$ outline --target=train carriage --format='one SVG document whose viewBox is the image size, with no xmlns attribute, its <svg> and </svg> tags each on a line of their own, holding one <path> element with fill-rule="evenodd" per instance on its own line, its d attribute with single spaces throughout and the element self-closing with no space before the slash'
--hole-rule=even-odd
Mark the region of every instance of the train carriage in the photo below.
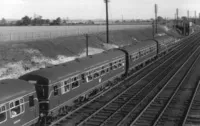
<svg viewBox="0 0 200 126">
<path fill-rule="evenodd" d="M 34 85 L 30 84 L 27 82 L 22 80 L 14 79 L 6 79 L 8 80 L 4 80 L 0 81 L 0 125 L 5 126 L 13 126 L 11 125 L 20 126 L 29 126 L 38 122 L 39 117 L 38 102 L 36 93 Z"/>
<path fill-rule="evenodd" d="M 175 43 L 175 39 L 173 37 L 167 36 L 159 36 L 161 37 L 156 37 L 155 40 L 159 41 L 159 45 L 161 52 L 160 53 L 165 51 L 170 48 L 175 44 L 174 41 Z"/>
<path fill-rule="evenodd" d="M 61 110 L 66 109 L 66 107 L 73 105 L 75 100 L 76 100 L 82 96 L 82 98 L 88 97 L 88 95 L 95 89 L 100 89 L 108 80 L 112 80 L 115 77 L 120 76 L 125 73 L 126 67 L 126 54 L 120 50 L 115 49 L 113 50 L 107 51 L 100 54 L 95 55 L 82 58 L 62 64 L 53 66 L 35 71 L 22 76 L 21 79 L 28 81 L 36 81 L 36 89 L 39 94 L 44 94 L 44 96 L 38 95 L 39 101 L 41 101 L 40 106 L 41 113 L 51 116 L 55 116 L 59 114 Z"/>
<path fill-rule="evenodd" d="M 129 56 L 129 68 L 131 69 L 139 65 L 144 63 L 146 61 L 152 58 L 156 55 L 156 42 L 153 40 L 147 40 L 145 41 L 139 42 L 139 43 L 124 47 L 123 46 L 123 50 L 127 51 L 129 55 L 128 58 Z"/>
<path fill-rule="evenodd" d="M 102 53 L 91 56 L 81 58 L 76 60 L 61 64 L 52 66 L 31 72 L 20 77 L 19 79 L 27 81 L 33 85 L 35 85 L 36 92 L 38 97 L 39 105 L 39 110 L 40 116 L 45 118 L 40 118 L 40 122 L 45 123 L 51 122 L 53 119 L 59 115 L 65 114 L 75 107 L 77 102 L 82 101 L 86 99 L 97 92 L 101 91 L 102 89 L 106 88 L 107 84 L 106 82 L 110 81 L 119 76 L 129 73 L 129 70 L 133 69 L 137 70 L 138 66 L 142 66 L 146 64 L 155 58 L 159 56 L 156 51 L 157 49 L 156 40 L 147 40 L 131 45 L 122 48 L 109 50 Z M 169 42 L 162 42 L 163 39 L 166 39 L 166 35 L 161 37 L 156 37 L 156 39 L 159 43 L 160 53 L 165 49 L 163 45 Z"/>
</svg>

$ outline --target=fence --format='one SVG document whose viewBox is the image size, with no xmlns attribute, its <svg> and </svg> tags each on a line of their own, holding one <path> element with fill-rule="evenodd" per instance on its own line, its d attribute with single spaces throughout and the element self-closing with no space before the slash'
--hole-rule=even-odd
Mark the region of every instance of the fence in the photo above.
<svg viewBox="0 0 200 126">
<path fill-rule="evenodd" d="M 0 42 L 13 41 L 26 41 L 42 39 L 48 39 L 55 38 L 63 36 L 67 36 L 82 35 L 88 33 L 88 34 L 101 32 L 105 32 L 105 28 L 106 29 L 104 25 L 98 25 L 94 26 L 61 26 L 57 27 L 51 26 L 47 26 L 43 27 L 42 25 L 41 27 L 35 26 L 38 28 L 36 29 L 35 30 L 33 26 L 27 27 L 19 27 L 15 29 L 14 30 L 13 32 L 9 32 L 9 30 L 5 33 L 2 33 L 3 30 L 0 29 L 0 38 Z M 147 25 L 112 25 L 109 27 L 111 31 L 115 30 L 134 29 L 138 27 L 139 28 L 143 27 L 147 27 Z M 8 27 L 8 29 L 10 28 L 12 27 Z M 19 30 L 20 32 L 17 31 Z M 55 30 L 56 29 L 58 30 Z"/>
</svg>

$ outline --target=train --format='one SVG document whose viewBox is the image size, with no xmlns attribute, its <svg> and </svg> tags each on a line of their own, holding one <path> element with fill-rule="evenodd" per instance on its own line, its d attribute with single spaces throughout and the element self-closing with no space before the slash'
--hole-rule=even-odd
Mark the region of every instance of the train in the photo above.
<svg viewBox="0 0 200 126">
<path fill-rule="evenodd" d="M 87 56 L 89 57 L 78 58 L 73 61 L 68 62 L 57 65 L 51 66 L 44 68 L 25 74 L 21 76 L 17 79 L 6 79 L 0 81 L 0 126 L 22 126 L 41 125 L 49 124 L 56 119 L 60 115 L 66 114 L 75 109 L 76 105 L 94 96 L 98 93 L 109 88 L 109 86 L 113 86 L 110 83 L 117 78 L 124 78 L 130 75 L 131 72 L 136 71 L 142 67 L 156 59 L 159 55 L 163 55 L 177 43 L 173 37 L 165 35 L 165 36 L 156 37 L 155 40 L 147 40 L 130 45 L 102 52 L 103 53 Z M 157 49 L 159 49 L 159 54 L 157 54 Z M 157 46 L 156 42 L 159 42 L 159 45 Z"/>
<path fill-rule="evenodd" d="M 176 28 L 177 32 L 178 32 L 182 35 L 187 36 L 191 34 L 192 29 L 190 25 L 190 22 L 185 20 L 180 20 L 175 22 L 177 23 L 173 26 Z"/>
</svg>

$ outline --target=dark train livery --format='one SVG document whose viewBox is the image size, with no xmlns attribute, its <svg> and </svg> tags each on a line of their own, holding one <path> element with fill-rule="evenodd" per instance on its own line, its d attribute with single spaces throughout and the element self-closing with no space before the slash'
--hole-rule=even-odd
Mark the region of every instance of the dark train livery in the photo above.
<svg viewBox="0 0 200 126">
<path fill-rule="evenodd" d="M 99 54 L 78 59 L 62 64 L 40 69 L 29 73 L 22 76 L 18 79 L 9 79 L 0 81 L 0 126 L 27 126 L 36 124 L 41 123 L 45 123 L 52 121 L 59 115 L 65 113 L 69 112 L 72 107 L 78 102 L 82 101 L 86 99 L 96 92 L 100 91 L 108 87 L 108 81 L 114 80 L 114 78 L 123 76 L 129 74 L 129 71 L 135 69 L 139 66 L 142 65 L 156 57 L 156 42 L 153 40 L 146 40 L 148 41 L 139 42 L 136 44 L 130 45 L 122 48 L 109 50 Z M 168 36 L 156 37 L 159 44 L 160 53 L 164 52 L 172 46 L 175 42 L 174 38 Z"/>
</svg>

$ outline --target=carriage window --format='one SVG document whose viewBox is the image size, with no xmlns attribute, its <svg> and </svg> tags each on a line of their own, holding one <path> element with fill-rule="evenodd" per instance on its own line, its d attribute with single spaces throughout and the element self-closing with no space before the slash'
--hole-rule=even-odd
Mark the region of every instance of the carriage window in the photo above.
<svg viewBox="0 0 200 126">
<path fill-rule="evenodd" d="M 66 93 L 70 91 L 70 80 L 67 80 L 61 83 L 61 92 L 62 94 Z"/>
<path fill-rule="evenodd" d="M 114 62 L 114 69 L 117 69 L 118 68 L 117 63 L 118 62 Z"/>
<path fill-rule="evenodd" d="M 10 108 L 11 108 L 15 105 L 13 103 L 10 103 Z"/>
<path fill-rule="evenodd" d="M 24 99 L 19 99 L 17 100 L 16 100 L 10 103 L 11 104 L 9 105 L 14 107 L 10 108 L 10 112 L 11 118 L 15 117 L 19 115 L 24 112 Z"/>
<path fill-rule="evenodd" d="M 64 81 L 64 91 L 65 93 L 70 91 L 70 86 L 69 81 Z"/>
<path fill-rule="evenodd" d="M 69 92 L 70 90 L 70 85 L 69 84 L 65 84 L 64 87 L 65 92 Z"/>
<path fill-rule="evenodd" d="M 98 78 L 100 76 L 98 72 L 96 73 L 94 73 L 94 78 Z"/>
<path fill-rule="evenodd" d="M 88 82 L 91 81 L 92 81 L 93 77 L 90 75 L 86 78 L 88 78 Z"/>
<path fill-rule="evenodd" d="M 79 87 L 79 83 L 80 82 L 76 81 L 72 83 L 72 89 Z"/>
<path fill-rule="evenodd" d="M 121 67 L 122 65 L 122 61 L 120 60 L 119 59 L 118 67 Z"/>
<path fill-rule="evenodd" d="M 101 71 L 101 75 L 104 75 L 106 71 L 105 70 L 105 66 L 102 66 Z"/>
<path fill-rule="evenodd" d="M 33 96 L 29 96 L 29 107 L 33 107 L 34 105 L 34 96 L 32 95 Z"/>
<path fill-rule="evenodd" d="M 108 64 L 110 65 L 110 70 L 114 69 L 113 68 L 112 63 Z"/>
<path fill-rule="evenodd" d="M 109 71 L 109 67 L 107 67 L 106 70 L 107 74 Z"/>
<path fill-rule="evenodd" d="M 85 83 L 86 81 L 85 75 L 83 74 L 81 74 L 81 77 L 82 83 Z"/>
<path fill-rule="evenodd" d="M 54 96 L 58 95 L 58 86 L 57 85 L 53 87 L 54 89 Z"/>
<path fill-rule="evenodd" d="M 76 81 L 77 79 L 77 77 L 73 77 L 75 78 L 72 80 Z"/>
<path fill-rule="evenodd" d="M 4 122 L 5 120 L 6 122 L 7 117 L 5 104 L 4 106 L 0 106 L 0 124 Z"/>
</svg>

